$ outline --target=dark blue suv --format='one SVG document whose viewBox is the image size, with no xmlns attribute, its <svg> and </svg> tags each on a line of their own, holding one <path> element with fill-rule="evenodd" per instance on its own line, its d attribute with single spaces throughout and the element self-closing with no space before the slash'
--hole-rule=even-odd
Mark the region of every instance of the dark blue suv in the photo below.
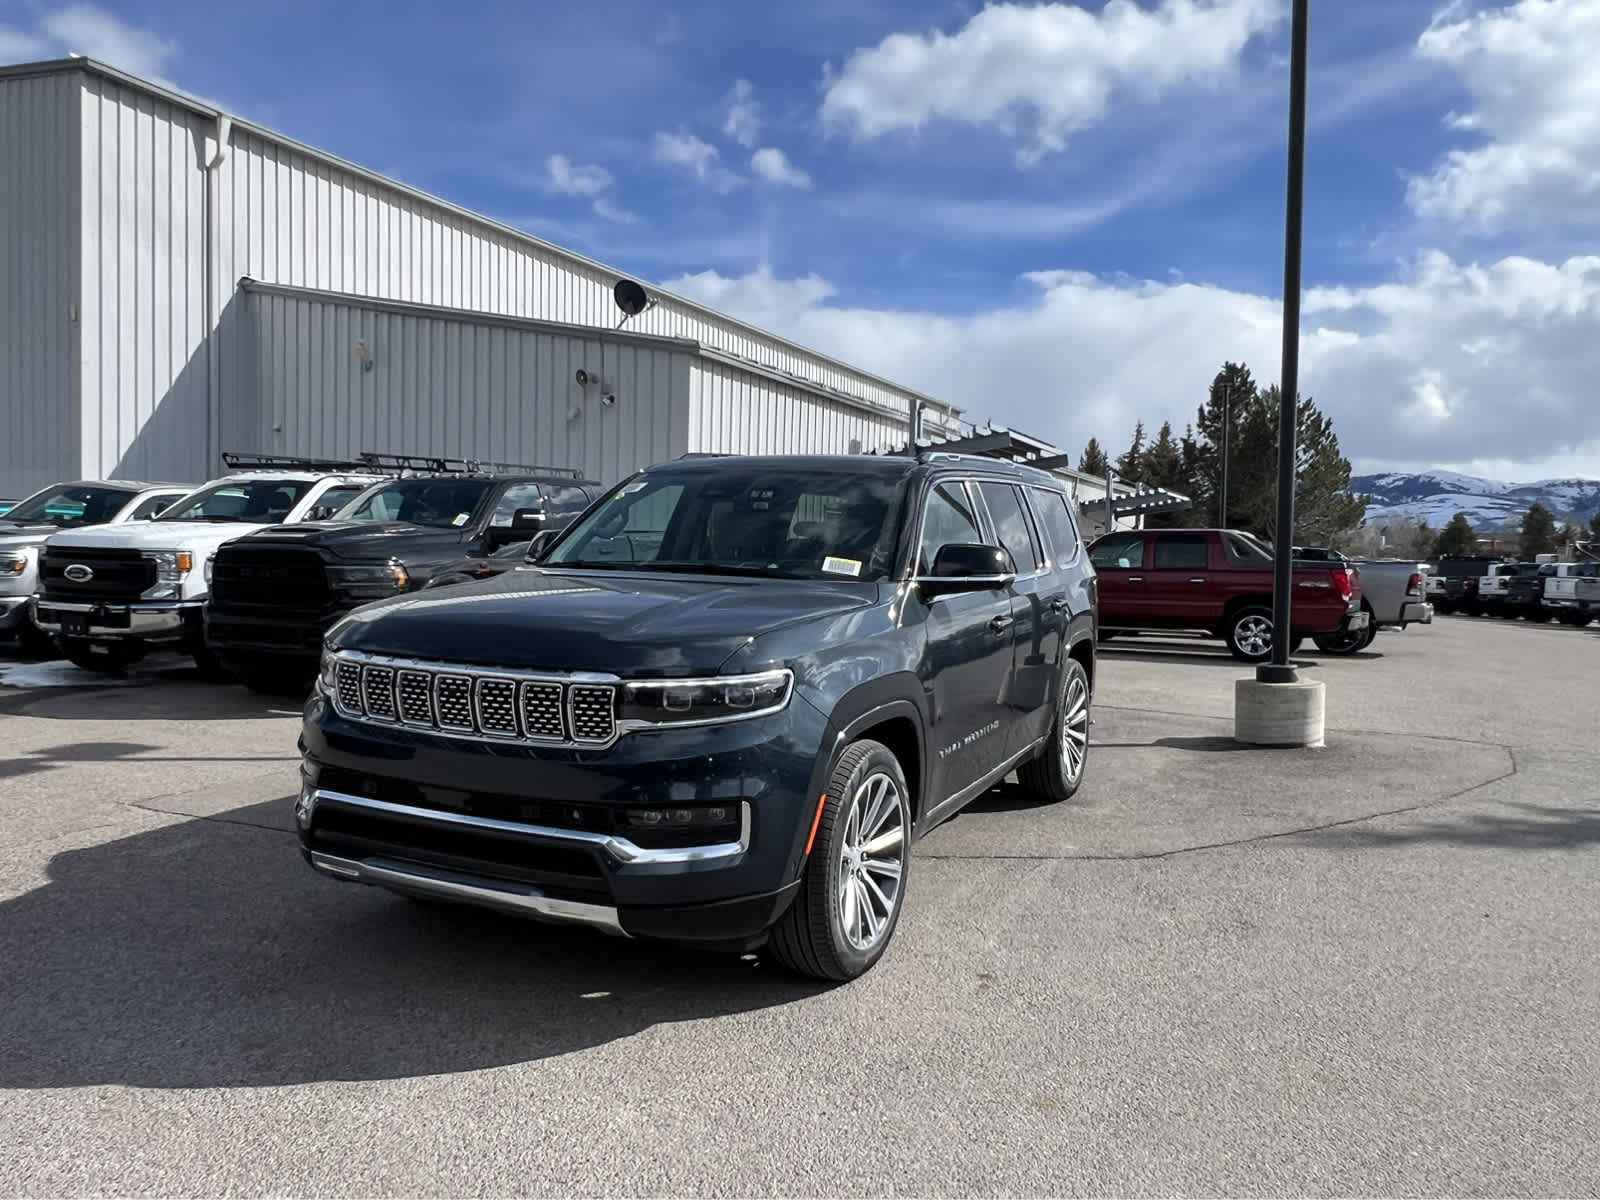
<svg viewBox="0 0 1600 1200">
<path fill-rule="evenodd" d="M 318 685 L 305 711 L 297 821 L 303 854 L 319 872 L 421 898 L 476 904 L 643 937 L 746 952 L 760 946 L 790 969 L 826 979 L 851 979 L 870 967 L 890 943 L 906 894 L 913 840 L 1016 771 L 1025 790 L 1043 802 L 1071 797 L 1084 777 L 1095 666 L 1095 581 L 1064 485 L 1044 472 L 996 460 L 926 452 L 919 457 L 706 457 L 654 466 L 623 481 L 523 564 L 492 579 L 363 605 L 328 631 Z"/>
</svg>

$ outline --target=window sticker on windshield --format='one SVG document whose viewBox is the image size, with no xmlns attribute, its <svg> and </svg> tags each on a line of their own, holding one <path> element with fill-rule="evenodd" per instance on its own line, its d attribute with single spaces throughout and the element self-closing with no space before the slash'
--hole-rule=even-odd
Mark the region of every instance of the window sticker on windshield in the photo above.
<svg viewBox="0 0 1600 1200">
<path fill-rule="evenodd" d="M 647 486 L 646 481 L 641 480 L 629 484 L 623 487 L 618 494 L 618 499 L 622 495 L 631 494 L 639 491 Z"/>
<path fill-rule="evenodd" d="M 465 512 L 461 512 L 452 521 L 452 526 L 459 527 L 465 525 L 470 518 L 470 513 Z"/>
<path fill-rule="evenodd" d="M 829 573 L 859 576 L 863 564 L 858 560 L 832 556 L 826 556 L 823 562 L 822 571 Z"/>
</svg>

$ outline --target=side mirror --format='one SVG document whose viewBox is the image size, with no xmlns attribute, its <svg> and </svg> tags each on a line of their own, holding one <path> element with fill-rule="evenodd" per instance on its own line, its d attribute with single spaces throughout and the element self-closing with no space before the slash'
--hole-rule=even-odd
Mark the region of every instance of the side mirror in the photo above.
<svg viewBox="0 0 1600 1200">
<path fill-rule="evenodd" d="M 525 562 L 533 563 L 538 561 L 557 537 L 558 530 L 546 529 L 536 534 L 530 542 L 524 558 Z"/>
<path fill-rule="evenodd" d="M 546 513 L 542 507 L 518 508 L 514 513 L 510 529 L 526 533 L 531 533 L 544 529 L 547 520 Z"/>
<path fill-rule="evenodd" d="M 937 552 L 930 574 L 919 578 L 917 582 L 924 596 L 929 599 L 944 595 L 983 590 L 995 590 L 1007 587 L 1015 580 L 1015 566 L 1008 551 L 1001 547 L 976 544 L 946 544 Z"/>
</svg>

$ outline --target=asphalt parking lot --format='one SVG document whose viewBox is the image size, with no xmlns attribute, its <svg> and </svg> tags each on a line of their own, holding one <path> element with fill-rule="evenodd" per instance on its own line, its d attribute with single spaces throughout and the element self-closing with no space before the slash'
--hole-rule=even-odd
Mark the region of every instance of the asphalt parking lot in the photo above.
<svg viewBox="0 0 1600 1200">
<path fill-rule="evenodd" d="M 437 911 L 311 875 L 289 833 L 298 713 L 156 659 L 110 687 L 61 664 L 0 664 L 0 1189 L 9 1194 L 1241 1194 L 1596 1195 L 1600 1180 L 1600 771 L 1600 632 L 1460 618 L 1379 639 L 1356 660 L 1305 658 L 1328 687 L 1328 747 L 1302 752 L 1243 750 L 1230 741 L 1233 681 L 1246 672 L 1209 644 L 1130 639 L 1103 654 L 1089 781 L 1076 804 L 1038 810 L 1000 791 L 921 842 L 896 943 L 874 972 L 842 989 L 795 982 L 756 961 L 698 956 L 470 912 Z"/>
</svg>

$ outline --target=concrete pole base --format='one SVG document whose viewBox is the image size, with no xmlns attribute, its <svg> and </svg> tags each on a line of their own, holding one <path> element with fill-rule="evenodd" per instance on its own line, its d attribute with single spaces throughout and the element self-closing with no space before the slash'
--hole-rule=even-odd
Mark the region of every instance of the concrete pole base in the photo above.
<svg viewBox="0 0 1600 1200">
<path fill-rule="evenodd" d="M 1324 746 L 1325 720 L 1325 685 L 1319 681 L 1301 681 L 1290 683 L 1266 683 L 1253 679 L 1236 680 L 1235 697 L 1235 740 L 1243 743 L 1271 747 L 1311 748 Z"/>
</svg>

